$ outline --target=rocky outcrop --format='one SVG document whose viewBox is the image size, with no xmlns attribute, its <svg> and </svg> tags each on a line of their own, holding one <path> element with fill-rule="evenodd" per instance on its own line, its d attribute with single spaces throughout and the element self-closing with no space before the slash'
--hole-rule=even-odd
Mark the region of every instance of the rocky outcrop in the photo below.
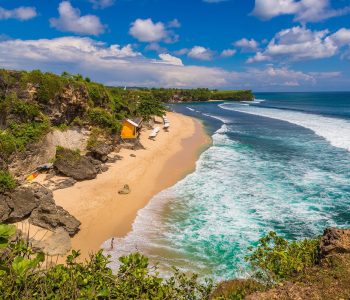
<svg viewBox="0 0 350 300">
<path fill-rule="evenodd" d="M 4 205 L 4 212 L 10 210 L 10 213 L 4 221 L 9 222 L 15 222 L 20 221 L 28 217 L 35 208 L 39 206 L 40 202 L 40 196 L 36 195 L 34 190 L 29 187 L 21 186 L 16 189 L 12 192 L 4 195 L 3 196 L 7 205 L 7 209 Z"/>
<path fill-rule="evenodd" d="M 108 158 L 108 154 L 112 152 L 113 148 L 112 146 L 105 143 L 99 143 L 99 144 L 90 148 L 90 152 L 89 154 L 95 159 L 100 161 L 104 163 L 107 162 Z"/>
<path fill-rule="evenodd" d="M 41 105 L 43 110 L 45 114 L 49 116 L 50 120 L 53 125 L 66 124 L 71 124 L 76 117 L 81 117 L 87 109 L 88 105 L 89 95 L 87 89 L 82 85 L 67 85 L 61 92 L 56 94 L 53 98 L 49 99 L 49 102 L 44 105 Z"/>
<path fill-rule="evenodd" d="M 0 224 L 8 219 L 11 212 L 11 210 L 8 205 L 6 200 L 6 196 L 0 194 Z"/>
<path fill-rule="evenodd" d="M 79 231 L 80 222 L 61 207 L 55 205 L 52 192 L 39 184 L 34 183 L 29 186 L 21 186 L 15 189 L 12 193 L 0 194 L 0 222 L 12 223 L 29 218 L 29 222 L 40 227 L 52 230 L 55 230 L 59 228 L 62 228 L 71 236 Z"/>
<path fill-rule="evenodd" d="M 322 257 L 324 257 L 335 254 L 344 253 L 350 253 L 350 229 L 327 228 L 324 232 L 323 236 L 321 237 L 320 244 L 320 253 Z"/>
<path fill-rule="evenodd" d="M 92 179 L 96 178 L 97 174 L 100 172 L 100 168 L 101 162 L 89 157 L 79 155 L 79 152 L 63 148 L 59 148 L 56 153 L 56 159 L 54 163 L 54 167 L 56 171 L 60 174 L 67 176 L 79 181 Z"/>
<path fill-rule="evenodd" d="M 43 240 L 38 240 L 32 239 L 30 240 L 33 250 L 37 252 L 43 252 L 48 255 L 50 256 L 54 256 L 58 255 L 63 256 L 68 253 L 71 249 L 71 240 L 69 234 L 62 228 L 58 228 L 52 235 L 47 238 Z"/>
<path fill-rule="evenodd" d="M 273 288 L 263 292 L 256 292 L 244 298 L 250 300 L 294 300 L 330 299 L 350 299 L 350 229 L 343 229 L 329 228 L 324 231 L 319 244 L 321 259 L 322 259 L 320 264 L 306 270 L 302 273 L 297 275 L 289 281 L 283 282 Z"/>
<path fill-rule="evenodd" d="M 67 231 L 69 235 L 73 236 L 75 234 L 79 231 L 79 227 L 81 223 L 74 217 L 61 207 L 54 204 L 42 204 L 37 208 L 33 210 L 29 219 L 29 222 L 37 226 L 48 229 L 53 230 L 62 227 Z"/>
</svg>

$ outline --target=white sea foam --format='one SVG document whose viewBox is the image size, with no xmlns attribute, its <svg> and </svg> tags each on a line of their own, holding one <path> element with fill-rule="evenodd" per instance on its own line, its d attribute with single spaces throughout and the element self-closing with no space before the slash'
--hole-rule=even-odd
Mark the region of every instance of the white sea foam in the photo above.
<svg viewBox="0 0 350 300">
<path fill-rule="evenodd" d="M 318 115 L 292 111 L 259 107 L 254 107 L 244 108 L 230 105 L 230 104 L 225 103 L 218 106 L 223 109 L 235 111 L 281 120 L 301 126 L 310 129 L 318 135 L 324 138 L 334 146 L 340 148 L 350 151 L 350 122 L 343 119 L 333 118 Z"/>
<path fill-rule="evenodd" d="M 195 111 L 193 108 L 187 107 L 186 108 L 191 111 Z"/>
</svg>

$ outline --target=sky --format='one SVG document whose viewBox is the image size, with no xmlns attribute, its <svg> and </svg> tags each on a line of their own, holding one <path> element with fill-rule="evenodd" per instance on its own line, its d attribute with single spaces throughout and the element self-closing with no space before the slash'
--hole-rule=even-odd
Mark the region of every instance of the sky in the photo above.
<svg viewBox="0 0 350 300">
<path fill-rule="evenodd" d="M 135 86 L 188 88 L 205 87 L 219 89 L 250 89 L 257 91 L 350 91 L 350 0 L 118 0 L 21 0 L 0 0 L 0 68 L 24 70 L 38 69 L 59 74 L 64 71 L 81 74 L 104 84 L 118 86 Z"/>
</svg>

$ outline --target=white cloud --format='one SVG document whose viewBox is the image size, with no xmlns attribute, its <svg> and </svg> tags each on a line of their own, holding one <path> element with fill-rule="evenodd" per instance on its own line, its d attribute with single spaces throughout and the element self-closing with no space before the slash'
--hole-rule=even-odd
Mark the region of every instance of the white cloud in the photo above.
<svg viewBox="0 0 350 300">
<path fill-rule="evenodd" d="M 145 47 L 146 52 L 147 51 L 154 51 L 158 53 L 163 53 L 168 52 L 168 49 L 159 45 L 159 43 L 151 43 L 149 44 Z"/>
<path fill-rule="evenodd" d="M 93 4 L 93 8 L 96 9 L 103 9 L 111 6 L 114 5 L 115 1 L 116 0 L 89 0 L 89 2 Z"/>
<path fill-rule="evenodd" d="M 181 24 L 178 19 L 175 19 L 169 22 L 168 23 L 168 28 L 180 28 L 181 26 Z"/>
<path fill-rule="evenodd" d="M 184 55 L 189 53 L 190 49 L 186 48 L 184 48 L 174 51 L 174 54 L 177 55 Z"/>
<path fill-rule="evenodd" d="M 244 38 L 240 40 L 239 40 L 234 43 L 234 46 L 241 48 L 242 51 L 245 52 L 254 52 L 258 49 L 259 45 L 259 43 L 253 39 L 247 40 L 249 39 Z"/>
<path fill-rule="evenodd" d="M 22 7 L 24 6 L 9 10 L 2 7 L 0 7 L 0 20 L 15 19 L 22 21 L 30 20 L 31 19 L 37 16 L 37 12 L 35 7 Z"/>
<path fill-rule="evenodd" d="M 295 27 L 280 31 L 275 36 L 268 44 L 265 50 L 256 53 L 256 55 L 248 60 L 248 62 L 270 61 L 276 59 L 282 58 L 296 61 L 299 60 L 305 60 L 325 58 L 334 56 L 338 52 L 339 48 L 336 44 L 333 39 L 335 35 L 339 36 L 338 39 L 343 39 L 347 35 L 342 33 L 337 33 L 334 35 L 329 35 L 329 30 L 313 31 L 304 27 L 295 26 Z"/>
<path fill-rule="evenodd" d="M 98 35 L 104 32 L 105 26 L 101 23 L 99 18 L 94 15 L 87 15 L 81 16 L 80 10 L 73 7 L 72 6 L 69 1 L 64 1 L 59 4 L 58 12 L 59 10 L 59 18 L 50 18 L 50 25 L 55 28 L 61 31 L 67 32 L 71 32 L 80 34 L 93 35 Z"/>
<path fill-rule="evenodd" d="M 178 36 L 172 31 L 167 29 L 167 27 L 164 23 L 160 22 L 155 23 L 149 18 L 147 19 L 138 19 L 134 21 L 131 25 L 129 32 L 133 37 L 142 42 L 156 42 L 163 41 L 167 43 L 177 42 Z M 170 24 L 172 27 L 176 24 Z M 171 23 L 174 23 L 174 19 Z M 171 26 L 168 25 L 169 29 Z"/>
<path fill-rule="evenodd" d="M 224 58 L 231 57 L 234 55 L 235 55 L 236 51 L 237 50 L 231 49 L 226 49 L 222 51 L 220 55 L 220 56 Z"/>
<path fill-rule="evenodd" d="M 349 6 L 339 9 L 332 9 L 330 2 L 330 0 L 255 0 L 255 6 L 252 15 L 253 15 L 265 20 L 268 20 L 274 17 L 282 15 L 295 15 L 294 20 L 305 23 L 308 22 L 316 22 L 324 20 L 333 17 L 344 15 L 350 13 L 350 8 Z"/>
<path fill-rule="evenodd" d="M 342 28 L 339 30 L 331 36 L 331 38 L 335 44 L 336 44 L 339 46 L 350 45 L 350 29 Z"/>
<path fill-rule="evenodd" d="M 159 58 L 164 62 L 171 65 L 183 66 L 183 63 L 181 59 L 176 57 L 169 54 L 162 53 L 164 54 L 159 54 Z"/>
<path fill-rule="evenodd" d="M 201 60 L 210 60 L 213 58 L 214 52 L 207 48 L 200 46 L 195 46 L 187 53 L 188 57 Z"/>
<path fill-rule="evenodd" d="M 188 88 L 193 87 L 226 88 L 269 90 L 294 90 L 298 88 L 303 90 L 317 87 L 317 82 L 324 88 L 333 83 L 339 84 L 338 72 L 319 73 L 306 73 L 285 68 L 278 68 L 271 66 L 260 68 L 250 68 L 241 72 L 229 71 L 219 68 L 190 65 L 183 65 L 181 60 L 169 54 L 161 55 L 159 59 L 148 59 L 137 52 L 129 45 L 123 47 L 119 45 L 109 45 L 89 38 L 75 37 L 61 37 L 63 38 L 32 40 L 12 40 L 0 41 L 0 67 L 11 69 L 39 69 L 59 73 L 66 71 L 83 74 L 90 77 L 94 80 L 110 85 L 126 86 L 154 86 Z M 344 81 L 344 87 L 348 86 L 348 82 Z"/>
</svg>

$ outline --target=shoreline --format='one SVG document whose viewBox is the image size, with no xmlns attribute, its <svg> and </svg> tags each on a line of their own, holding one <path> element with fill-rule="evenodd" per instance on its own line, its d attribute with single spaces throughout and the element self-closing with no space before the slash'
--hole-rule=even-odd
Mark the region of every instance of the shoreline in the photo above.
<svg viewBox="0 0 350 300">
<path fill-rule="evenodd" d="M 195 169 L 195 165 L 200 153 L 210 145 L 211 140 L 200 121 L 196 119 L 177 113 L 166 113 L 171 123 L 169 132 L 161 131 L 154 141 L 148 139 L 148 135 L 152 131 L 143 129 L 140 140 L 146 149 L 137 151 L 122 149 L 119 154 L 124 158 L 110 165 L 109 171 L 98 175 L 96 179 L 88 181 L 79 182 L 72 187 L 54 192 L 54 197 L 56 204 L 61 206 L 82 222 L 79 233 L 72 238 L 72 248 L 81 251 L 81 259 L 88 258 L 90 253 L 97 252 L 105 241 L 113 237 L 122 238 L 130 232 L 138 211 L 147 205 L 154 195 L 173 185 Z M 125 183 L 131 187 L 131 193 L 127 195 L 119 195 L 118 191 Z M 135 154 L 136 158 L 129 155 Z"/>
</svg>

